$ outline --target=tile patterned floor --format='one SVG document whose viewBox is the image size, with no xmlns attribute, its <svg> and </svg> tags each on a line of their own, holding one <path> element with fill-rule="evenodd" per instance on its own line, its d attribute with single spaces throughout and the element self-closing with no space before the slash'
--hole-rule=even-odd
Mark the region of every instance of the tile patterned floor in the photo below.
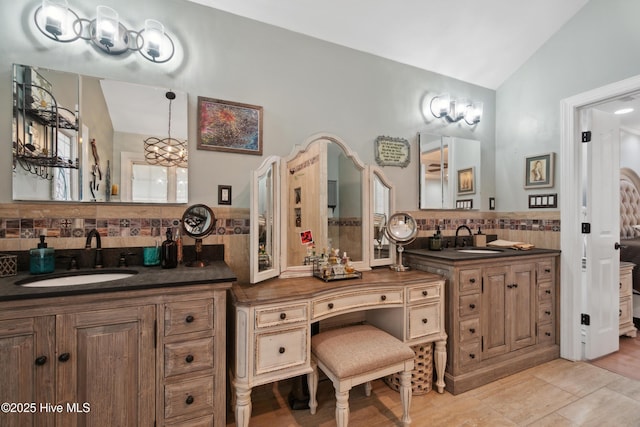
<svg viewBox="0 0 640 427">
<path fill-rule="evenodd" d="M 421 396 L 413 396 L 411 411 L 413 427 L 441 426 L 452 427 L 508 426 L 559 427 L 570 426 L 625 427 L 640 427 L 640 381 L 630 379 L 585 362 L 572 362 L 562 359 L 558 359 L 459 395 L 439 394 L 433 391 Z M 335 402 L 331 381 L 325 380 L 320 383 L 318 393 L 319 406 L 318 413 L 312 416 L 307 410 L 291 411 L 286 402 L 291 386 L 290 380 L 258 387 L 252 391 L 253 411 L 251 427 L 326 427 L 335 426 L 334 414 Z M 400 426 L 401 407 L 398 394 L 380 380 L 375 380 L 371 397 L 366 398 L 362 385 L 353 389 L 350 398 L 350 427 L 377 427 Z M 235 426 L 232 413 L 228 417 L 227 427 Z"/>
</svg>

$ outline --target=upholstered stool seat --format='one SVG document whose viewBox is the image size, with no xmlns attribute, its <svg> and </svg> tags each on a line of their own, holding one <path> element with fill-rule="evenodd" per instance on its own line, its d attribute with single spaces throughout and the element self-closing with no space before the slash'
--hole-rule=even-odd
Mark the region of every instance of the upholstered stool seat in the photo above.
<svg viewBox="0 0 640 427">
<path fill-rule="evenodd" d="M 317 404 L 316 395 L 318 379 L 318 366 L 334 384 L 336 398 L 336 422 L 338 427 L 348 426 L 349 411 L 348 398 L 350 389 L 354 386 L 366 383 L 365 390 L 367 397 L 371 392 L 370 381 L 392 374 L 401 372 L 400 396 L 403 407 L 402 423 L 407 427 L 411 422 L 409 411 L 411 400 L 411 372 L 414 366 L 415 353 L 410 347 L 386 332 L 370 325 L 358 325 L 326 331 L 312 337 L 311 346 L 313 371 L 308 375 L 310 398 L 309 406 L 312 414 L 316 412 Z"/>
</svg>

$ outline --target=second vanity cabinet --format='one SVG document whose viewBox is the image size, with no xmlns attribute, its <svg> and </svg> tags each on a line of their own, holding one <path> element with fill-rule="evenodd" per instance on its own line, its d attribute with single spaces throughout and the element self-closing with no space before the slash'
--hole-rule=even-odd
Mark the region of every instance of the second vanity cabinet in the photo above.
<svg viewBox="0 0 640 427">
<path fill-rule="evenodd" d="M 0 394 L 1 401 L 21 403 L 32 402 L 37 406 L 25 413 L 2 414 L 2 426 L 63 426 L 94 425 L 143 426 L 225 426 L 225 318 L 226 290 L 231 284 L 221 283 L 85 295 L 28 299 L 0 302 L 0 375 L 2 379 Z"/>
<path fill-rule="evenodd" d="M 430 256 L 428 251 L 422 256 L 412 253 L 407 254 L 407 262 L 414 268 L 443 275 L 447 278 L 445 323 L 448 336 L 448 355 L 445 377 L 446 387 L 452 394 L 458 394 L 532 366 L 559 357 L 559 346 L 557 342 L 557 297 L 559 290 L 557 284 L 557 252 L 537 250 L 530 253 L 522 252 L 516 256 L 487 258 L 475 257 L 446 259 L 446 255 Z"/>
</svg>

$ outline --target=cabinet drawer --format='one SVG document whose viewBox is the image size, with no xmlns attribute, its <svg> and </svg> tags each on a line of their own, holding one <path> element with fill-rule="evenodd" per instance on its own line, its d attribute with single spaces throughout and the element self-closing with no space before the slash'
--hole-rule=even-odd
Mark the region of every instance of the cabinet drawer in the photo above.
<svg viewBox="0 0 640 427">
<path fill-rule="evenodd" d="M 213 412 L 214 403 L 213 388 L 214 379 L 213 376 L 208 376 L 165 385 L 164 400 L 165 418 L 169 418 L 192 413 L 196 413 Z"/>
<path fill-rule="evenodd" d="M 165 377 L 212 368 L 214 367 L 213 346 L 213 338 L 206 338 L 204 339 L 194 340 L 183 342 L 166 344 L 164 348 Z"/>
<path fill-rule="evenodd" d="M 480 362 L 481 357 L 481 351 L 480 342 L 470 343 L 460 346 L 459 359 L 459 363 L 462 368 L 472 366 Z"/>
<path fill-rule="evenodd" d="M 553 322 L 554 318 L 554 312 L 552 308 L 552 304 L 551 303 L 547 303 L 545 304 L 540 304 L 538 308 L 538 322 L 542 324 L 542 323 L 546 323 Z"/>
<path fill-rule="evenodd" d="M 420 286 L 408 288 L 408 302 L 409 304 L 413 303 L 424 302 L 440 298 L 441 283 L 436 284 L 422 285 Z"/>
<path fill-rule="evenodd" d="M 538 300 L 540 303 L 551 302 L 553 299 L 553 295 L 552 282 L 541 282 L 540 284 L 539 282 L 538 295 Z"/>
<path fill-rule="evenodd" d="M 543 344 L 551 344 L 555 342 L 555 325 L 552 323 L 547 323 L 549 324 L 539 325 L 538 330 L 538 343 Z"/>
<path fill-rule="evenodd" d="M 380 307 L 384 305 L 401 305 L 403 302 L 403 290 L 396 288 L 385 288 L 374 291 L 368 290 L 357 292 L 346 293 L 340 296 L 320 299 L 312 302 L 312 320 L 329 314 L 333 315 L 358 309 L 359 310 L 368 307 Z"/>
<path fill-rule="evenodd" d="M 168 427 L 214 427 L 214 422 L 213 415 L 208 415 L 208 416 L 191 419 L 185 421 L 172 423 L 166 423 L 165 426 Z"/>
<path fill-rule="evenodd" d="M 297 305 L 260 309 L 256 310 L 256 314 L 255 316 L 257 328 L 271 327 L 306 321 L 307 319 L 307 304 L 300 304 L 302 305 Z"/>
<path fill-rule="evenodd" d="M 481 294 L 475 294 L 473 295 L 459 296 L 459 316 L 462 317 L 473 315 L 477 316 L 480 312 L 480 306 Z"/>
<path fill-rule="evenodd" d="M 274 332 L 269 332 L 259 333 L 255 335 L 255 374 L 258 375 L 281 369 L 290 368 L 308 363 L 307 356 L 307 327 L 294 328 L 296 329 L 281 330 Z"/>
<path fill-rule="evenodd" d="M 630 274 L 621 274 L 620 277 L 620 283 L 619 287 L 620 291 L 620 297 L 631 296 L 633 287 L 632 282 L 632 275 Z"/>
<path fill-rule="evenodd" d="M 472 319 L 466 320 L 459 322 L 459 339 L 460 343 L 464 343 L 479 339 L 479 335 L 480 337 L 479 318 Z"/>
<path fill-rule="evenodd" d="M 480 292 L 482 274 L 480 269 L 468 269 L 466 270 L 461 270 L 459 273 L 459 290 L 461 293 L 476 292 Z"/>
<path fill-rule="evenodd" d="M 176 302 L 165 305 L 164 314 L 164 318 L 165 336 L 177 335 L 186 333 L 204 331 L 209 330 L 213 331 L 214 319 L 213 299 L 204 299 L 206 300 Z"/>
<path fill-rule="evenodd" d="M 633 310 L 632 297 L 628 296 L 626 297 L 620 298 L 619 321 L 621 324 L 632 322 L 632 316 Z"/>
<path fill-rule="evenodd" d="M 440 307 L 439 303 L 435 303 L 427 305 L 410 307 L 408 313 L 408 326 L 409 330 L 407 335 L 409 339 L 413 339 L 439 332 L 441 328 L 440 321 Z"/>
<path fill-rule="evenodd" d="M 538 281 L 547 280 L 552 280 L 554 276 L 554 269 L 555 263 L 553 259 L 547 259 L 549 260 L 544 260 L 537 263 L 537 275 Z"/>
</svg>

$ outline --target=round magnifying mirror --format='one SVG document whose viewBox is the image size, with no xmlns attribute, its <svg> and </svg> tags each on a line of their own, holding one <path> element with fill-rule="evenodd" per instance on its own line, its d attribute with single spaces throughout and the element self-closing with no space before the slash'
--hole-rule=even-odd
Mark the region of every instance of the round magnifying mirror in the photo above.
<svg viewBox="0 0 640 427">
<path fill-rule="evenodd" d="M 403 246 L 412 242 L 416 237 L 418 229 L 414 218 L 410 214 L 400 212 L 392 215 L 389 219 L 386 226 L 385 231 L 386 236 L 397 245 L 398 256 L 396 264 L 390 266 L 391 269 L 397 271 L 405 271 L 409 270 L 409 267 L 404 266 L 402 262 L 402 254 L 404 250 Z"/>
<path fill-rule="evenodd" d="M 215 216 L 213 212 L 208 206 L 202 204 L 198 204 L 189 207 L 184 213 L 182 219 L 183 228 L 186 234 L 196 240 L 195 246 L 196 258 L 194 261 L 185 264 L 190 267 L 203 267 L 209 263 L 201 259 L 202 251 L 202 239 L 211 234 L 215 225 Z"/>
</svg>

